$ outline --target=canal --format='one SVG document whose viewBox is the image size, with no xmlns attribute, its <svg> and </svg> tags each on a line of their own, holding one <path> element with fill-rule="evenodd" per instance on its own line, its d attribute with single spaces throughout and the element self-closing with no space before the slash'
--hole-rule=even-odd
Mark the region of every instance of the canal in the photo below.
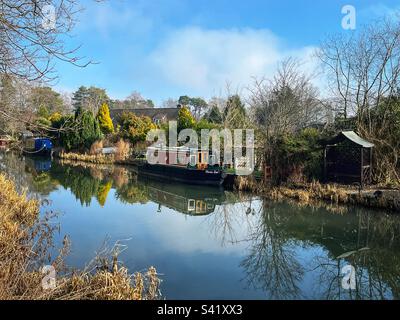
<svg viewBox="0 0 400 320">
<path fill-rule="evenodd" d="M 58 214 L 52 223 L 60 225 L 59 231 L 54 234 L 56 246 L 61 246 L 64 236 L 68 235 L 71 241 L 71 252 L 65 260 L 70 267 L 84 268 L 106 242 L 112 244 L 118 241 L 124 248 L 119 258 L 131 272 L 146 270 L 150 266 L 155 266 L 162 280 L 161 289 L 165 299 L 400 299 L 400 216 L 363 208 L 326 206 L 306 206 L 287 201 L 275 202 L 248 194 L 240 194 L 218 188 L 198 187 L 143 179 L 127 167 L 94 165 L 51 161 L 45 159 L 20 157 L 9 153 L 0 153 L 0 170 L 13 178 L 20 190 L 27 189 L 30 196 L 43 199 L 42 214 L 52 211 Z M 355 269 L 355 287 L 351 290 L 346 289 L 342 282 L 345 275 L 340 272 L 349 268 Z"/>
</svg>

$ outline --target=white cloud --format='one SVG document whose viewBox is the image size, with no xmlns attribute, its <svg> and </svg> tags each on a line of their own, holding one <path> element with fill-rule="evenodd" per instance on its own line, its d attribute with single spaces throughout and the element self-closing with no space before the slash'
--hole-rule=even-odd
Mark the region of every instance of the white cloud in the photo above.
<svg viewBox="0 0 400 320">
<path fill-rule="evenodd" d="M 382 4 L 374 4 L 360 10 L 360 16 L 361 20 L 375 19 L 384 17 L 393 18 L 398 18 L 398 17 L 400 13 L 400 7 L 399 5 L 392 7 Z"/>
<path fill-rule="evenodd" d="M 311 54 L 315 48 L 307 47 L 295 49 L 284 48 L 282 41 L 269 30 L 241 29 L 217 30 L 208 30 L 195 27 L 190 27 L 171 32 L 165 37 L 154 51 L 149 56 L 150 67 L 153 74 L 157 74 L 169 86 L 178 87 L 183 91 L 208 97 L 224 89 L 227 81 L 236 87 L 242 87 L 248 85 L 253 77 L 272 76 L 279 61 L 289 56 L 296 57 L 304 61 L 306 69 L 312 67 Z"/>
<path fill-rule="evenodd" d="M 88 4 L 86 9 L 85 9 L 78 25 L 78 29 L 94 31 L 105 39 L 112 39 L 117 34 L 124 32 L 124 34 L 134 35 L 145 34 L 149 32 L 153 27 L 153 22 L 152 18 L 145 15 L 142 10 L 134 6 L 129 6 L 129 3 L 125 2 L 121 2 L 113 3 L 106 2 L 98 4 Z"/>
</svg>

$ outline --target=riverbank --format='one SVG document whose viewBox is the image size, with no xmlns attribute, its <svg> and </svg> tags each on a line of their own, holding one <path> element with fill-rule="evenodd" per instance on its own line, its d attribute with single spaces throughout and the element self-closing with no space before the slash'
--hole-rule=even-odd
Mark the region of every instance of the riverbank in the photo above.
<svg viewBox="0 0 400 320">
<path fill-rule="evenodd" d="M 347 205 L 357 205 L 372 208 L 388 210 L 396 212 L 400 212 L 400 190 L 381 188 L 372 186 L 368 188 L 360 190 L 358 187 L 341 185 L 323 184 L 316 182 L 300 184 L 289 184 L 277 187 L 273 187 L 263 184 L 260 180 L 252 176 L 248 177 L 242 177 L 231 175 L 228 177 L 230 181 L 224 183 L 224 186 L 232 190 L 253 192 L 274 200 L 285 198 L 296 200 L 303 204 L 315 201 L 323 201 L 329 203 Z M 105 155 L 101 154 L 95 155 L 71 153 L 62 153 L 57 153 L 57 157 L 63 160 L 85 162 L 95 164 L 103 164 L 134 165 L 136 161 L 130 160 L 116 160 L 114 155 Z"/>
<path fill-rule="evenodd" d="M 48 256 L 53 244 L 53 233 L 56 228 L 49 222 L 54 216 L 47 216 L 41 219 L 39 215 L 40 211 L 40 202 L 36 199 L 29 199 L 25 193 L 18 193 L 13 182 L 4 175 L 0 173 L 0 231 L 0 283 L 0 300 L 7 300 L 38 300 L 56 299 L 69 300 L 81 299 L 88 300 L 148 300 L 157 299 L 159 282 L 155 268 L 151 267 L 144 273 L 129 274 L 127 269 L 119 264 L 114 250 L 97 257 L 84 271 L 70 270 L 64 265 L 64 259 L 68 254 L 70 244 L 68 238 L 64 238 L 63 245 L 50 267 L 56 272 L 55 282 L 48 277 L 42 271 L 43 266 L 48 264 Z M 49 282 L 43 281 L 47 279 L 51 280 Z"/>
<path fill-rule="evenodd" d="M 342 186 L 338 185 L 322 184 L 317 182 L 307 184 L 284 186 L 267 189 L 262 193 L 271 199 L 277 200 L 283 198 L 295 199 L 301 203 L 309 203 L 313 201 L 323 201 L 331 204 L 352 205 L 363 206 L 363 207 L 388 210 L 395 212 L 400 212 L 400 191 L 395 189 L 371 188 L 361 190 L 350 186 Z"/>
<path fill-rule="evenodd" d="M 322 201 L 328 204 L 345 205 L 357 205 L 369 208 L 389 210 L 395 212 L 400 212 L 400 190 L 391 188 L 383 188 L 375 186 L 371 186 L 365 189 L 361 189 L 355 186 L 351 186 L 332 184 L 324 184 L 317 182 L 297 184 L 293 183 L 275 187 L 265 184 L 251 176 L 249 177 L 236 177 L 232 187 L 237 191 L 252 192 L 273 200 L 280 200 L 284 198 L 295 200 L 302 204 L 308 204 Z"/>
</svg>

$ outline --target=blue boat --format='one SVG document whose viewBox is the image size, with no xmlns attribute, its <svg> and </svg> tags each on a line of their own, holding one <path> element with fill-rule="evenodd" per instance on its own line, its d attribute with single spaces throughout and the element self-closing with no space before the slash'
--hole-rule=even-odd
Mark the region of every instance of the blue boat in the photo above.
<svg viewBox="0 0 400 320">
<path fill-rule="evenodd" d="M 39 138 L 31 138 L 26 140 L 25 142 L 24 153 L 32 155 L 49 156 L 51 156 L 53 148 L 53 144 L 51 140 L 47 138 L 41 138 L 37 137 Z"/>
</svg>

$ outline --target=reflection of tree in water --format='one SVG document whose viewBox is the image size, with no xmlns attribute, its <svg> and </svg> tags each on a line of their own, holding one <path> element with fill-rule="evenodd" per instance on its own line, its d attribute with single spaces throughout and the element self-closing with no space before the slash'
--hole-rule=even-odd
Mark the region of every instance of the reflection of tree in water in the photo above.
<svg viewBox="0 0 400 320">
<path fill-rule="evenodd" d="M 249 244 L 247 256 L 241 264 L 246 274 L 246 279 L 249 285 L 266 293 L 268 298 L 278 298 L 367 299 L 400 298 L 400 217 L 387 215 L 381 212 L 369 211 L 363 208 L 350 208 L 346 215 L 336 214 L 323 208 L 301 207 L 292 203 L 261 201 L 255 202 L 238 199 L 239 203 L 222 205 L 211 215 L 207 218 L 211 229 L 216 238 L 220 240 L 222 245 L 245 242 Z M 357 289 L 351 292 L 343 290 L 341 282 L 344 275 L 340 273 L 343 265 L 352 264 L 357 270 Z M 305 264 L 300 248 L 317 252 L 323 252 Z M 308 284 L 306 289 L 303 282 L 306 273 L 312 283 Z M 244 232 L 247 236 L 240 235 Z"/>
<path fill-rule="evenodd" d="M 148 192 L 147 188 L 145 186 L 138 184 L 135 182 L 131 182 L 127 184 L 122 186 L 116 190 L 116 198 L 123 203 L 134 204 L 138 203 L 143 204 L 147 203 L 149 201 Z"/>
<path fill-rule="evenodd" d="M 299 283 L 303 279 L 304 271 L 301 265 L 296 259 L 296 255 L 289 237 L 284 228 L 279 227 L 286 223 L 287 216 L 282 214 L 275 208 L 269 208 L 265 201 L 259 216 L 260 220 L 258 224 L 254 229 L 249 238 L 250 244 L 248 256 L 242 261 L 241 266 L 246 270 L 246 279 L 252 287 L 262 290 L 267 293 L 269 299 L 292 299 L 301 298 Z"/>
<path fill-rule="evenodd" d="M 335 259 L 331 257 L 315 257 L 313 270 L 319 272 L 319 278 L 316 286 L 320 289 L 320 294 L 327 299 L 352 299 L 363 300 L 367 299 L 378 300 L 391 298 L 400 299 L 400 220 L 398 216 L 391 216 L 376 212 L 370 212 L 360 209 L 355 209 L 358 223 L 355 227 L 357 235 L 353 250 L 341 254 Z M 344 290 L 342 287 L 342 281 L 343 275 L 341 271 L 344 265 L 350 265 L 354 267 L 356 272 L 355 274 L 356 286 L 355 290 Z"/>
<path fill-rule="evenodd" d="M 215 238 L 219 240 L 222 246 L 246 241 L 249 245 L 247 257 L 242 261 L 241 266 L 245 271 L 247 284 L 256 289 L 263 290 L 271 299 L 296 298 L 300 296 L 299 282 L 302 278 L 304 272 L 297 260 L 290 239 L 285 233 L 284 225 L 288 217 L 277 208 L 268 208 L 268 202 L 234 193 L 227 193 L 226 202 L 217 208 L 215 212 L 207 217 L 207 221 Z"/>
<path fill-rule="evenodd" d="M 232 244 L 243 241 L 238 232 L 242 233 L 243 229 L 250 230 L 253 226 L 255 220 L 254 216 L 259 209 L 258 206 L 257 200 L 252 199 L 252 197 L 244 194 L 229 192 L 225 192 L 225 202 L 221 205 L 217 206 L 214 212 L 206 217 L 206 221 L 209 227 L 210 232 L 216 240 L 217 238 L 222 247 L 228 244 Z M 246 214 L 237 214 L 239 213 L 246 212 Z"/>
<path fill-rule="evenodd" d="M 112 167 L 106 170 L 102 168 L 97 168 L 94 166 L 88 166 L 79 165 L 74 166 L 68 165 L 60 165 L 55 162 L 50 172 L 53 179 L 56 179 L 64 188 L 68 188 L 72 192 L 82 205 L 90 206 L 94 197 L 102 207 L 105 205 L 109 192 L 114 184 L 111 176 L 113 171 Z"/>
</svg>

